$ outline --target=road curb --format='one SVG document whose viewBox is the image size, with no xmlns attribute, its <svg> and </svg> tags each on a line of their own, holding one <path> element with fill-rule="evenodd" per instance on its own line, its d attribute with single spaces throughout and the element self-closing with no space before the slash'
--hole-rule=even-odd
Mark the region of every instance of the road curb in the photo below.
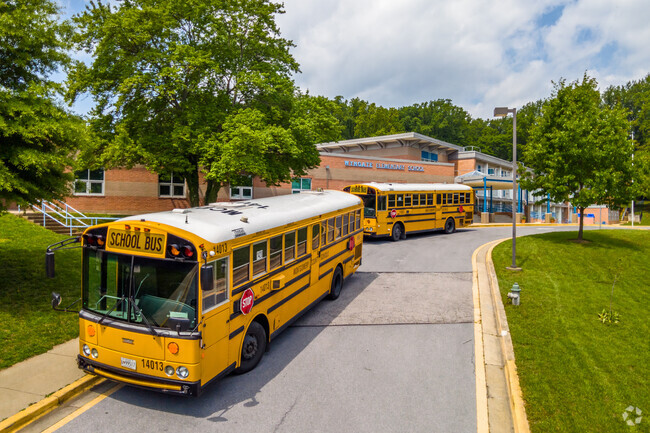
<svg viewBox="0 0 650 433">
<path fill-rule="evenodd" d="M 0 431 L 8 433 L 12 433 L 17 431 L 26 425 L 46 414 L 50 412 L 65 402 L 75 397 L 90 388 L 105 380 L 97 376 L 84 375 L 85 376 L 36 403 L 28 407 L 16 414 L 0 422 Z"/>
<path fill-rule="evenodd" d="M 504 307 L 501 296 L 492 258 L 492 252 L 495 246 L 504 240 L 493 243 L 489 248 L 486 255 L 486 264 L 490 289 L 492 296 L 493 304 L 496 310 L 496 321 L 498 330 L 504 364 L 504 370 L 506 378 L 508 395 L 515 433 L 530 433 L 530 429 L 526 414 L 524 401 L 523 400 L 515 360 L 515 356 Z"/>
</svg>

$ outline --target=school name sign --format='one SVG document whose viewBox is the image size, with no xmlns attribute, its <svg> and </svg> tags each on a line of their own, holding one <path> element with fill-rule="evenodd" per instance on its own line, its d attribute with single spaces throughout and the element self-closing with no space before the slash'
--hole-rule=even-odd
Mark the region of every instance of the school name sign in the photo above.
<svg viewBox="0 0 650 433">
<path fill-rule="evenodd" d="M 424 166 L 408 165 L 394 164 L 377 162 L 377 163 L 370 162 L 364 161 L 359 161 L 345 160 L 344 163 L 345 167 L 368 168 L 372 168 L 388 170 L 394 170 L 403 171 L 406 169 L 412 172 L 424 172 Z"/>
</svg>

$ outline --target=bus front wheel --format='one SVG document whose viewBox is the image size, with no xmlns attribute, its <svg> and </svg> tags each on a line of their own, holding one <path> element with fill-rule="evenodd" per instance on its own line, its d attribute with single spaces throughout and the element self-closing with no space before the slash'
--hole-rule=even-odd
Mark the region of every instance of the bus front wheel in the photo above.
<svg viewBox="0 0 650 433">
<path fill-rule="evenodd" d="M 444 230 L 446 234 L 450 234 L 454 232 L 455 230 L 455 222 L 453 218 L 448 218 L 445 223 L 445 227 Z"/>
<path fill-rule="evenodd" d="M 333 300 L 337 299 L 340 295 L 342 289 L 343 281 L 343 275 L 340 267 L 337 266 L 334 272 L 332 279 L 330 291 L 328 297 L 329 300 Z"/>
<path fill-rule="evenodd" d="M 401 239 L 405 238 L 405 234 L 404 229 L 401 223 L 396 223 L 393 227 L 392 229 L 391 238 L 392 241 L 397 241 Z"/>
<path fill-rule="evenodd" d="M 236 373 L 241 374 L 245 373 L 253 369 L 260 361 L 266 349 L 267 341 L 266 331 L 260 323 L 253 321 L 250 325 L 246 333 L 242 347 L 240 367 L 236 369 Z"/>
</svg>

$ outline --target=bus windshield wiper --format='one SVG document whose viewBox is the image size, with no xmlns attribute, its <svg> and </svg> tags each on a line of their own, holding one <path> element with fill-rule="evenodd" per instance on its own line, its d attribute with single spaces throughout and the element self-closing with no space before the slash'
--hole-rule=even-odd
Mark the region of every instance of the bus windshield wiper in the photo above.
<svg viewBox="0 0 650 433">
<path fill-rule="evenodd" d="M 139 314 L 143 321 L 150 330 L 151 332 L 154 336 L 158 336 L 158 334 L 155 329 L 150 323 L 143 313 L 141 309 L 137 306 L 135 300 L 131 298 L 128 298 L 128 300 L 136 311 L 137 314 Z"/>
<path fill-rule="evenodd" d="M 110 315 L 117 307 L 120 304 L 125 300 L 125 297 L 123 295 L 122 298 L 117 301 L 114 306 L 105 313 L 104 313 L 103 317 L 99 320 L 97 324 L 99 325 L 103 322 L 105 318 L 110 316 Z"/>
</svg>

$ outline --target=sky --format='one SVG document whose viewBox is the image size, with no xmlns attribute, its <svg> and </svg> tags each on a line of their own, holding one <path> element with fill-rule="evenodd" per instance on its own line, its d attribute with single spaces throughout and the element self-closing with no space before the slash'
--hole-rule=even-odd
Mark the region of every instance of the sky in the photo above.
<svg viewBox="0 0 650 433">
<path fill-rule="evenodd" d="M 502 0 L 498 2 L 486 0 L 284 0 L 285 13 L 275 17 L 282 36 L 295 44 L 292 53 L 302 71 L 293 78 L 303 91 L 332 98 L 339 95 L 349 100 L 356 97 L 386 107 L 401 107 L 438 99 L 450 99 L 452 103 L 465 109 L 474 118 L 491 118 L 495 106 L 520 107 L 527 103 L 551 96 L 553 83 L 565 78 L 569 82 L 581 79 L 585 73 L 597 80 L 601 90 L 643 78 L 650 73 L 650 2 L 646 0 Z M 60 0 L 67 15 L 83 10 L 86 0 Z M 85 109 L 82 103 L 75 106 L 76 112 Z"/>
</svg>

